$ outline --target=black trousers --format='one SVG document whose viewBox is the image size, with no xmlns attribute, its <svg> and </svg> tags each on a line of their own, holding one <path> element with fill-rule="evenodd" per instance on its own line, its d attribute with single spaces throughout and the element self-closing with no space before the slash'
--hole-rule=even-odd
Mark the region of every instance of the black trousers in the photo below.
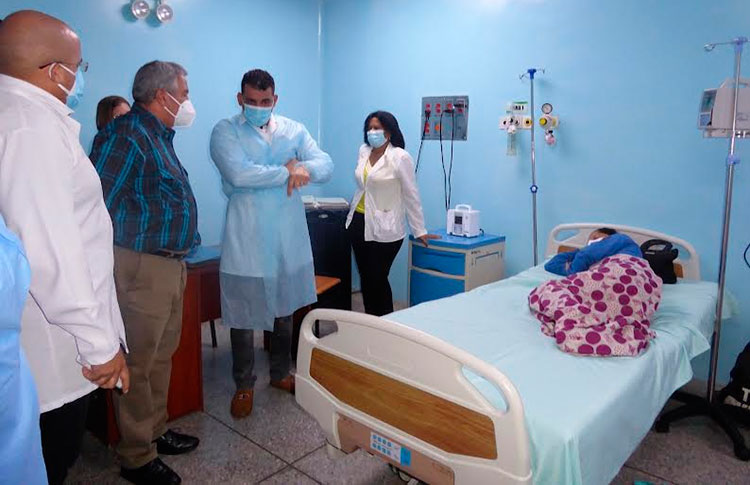
<svg viewBox="0 0 750 485">
<path fill-rule="evenodd" d="M 381 316 L 393 312 L 393 302 L 392 291 L 388 279 L 389 272 L 403 242 L 403 239 L 394 242 L 384 243 L 364 240 L 364 215 L 355 211 L 349 231 L 356 262 L 360 276 L 365 312 L 372 315 Z"/>
<path fill-rule="evenodd" d="M 90 394 L 52 410 L 41 414 L 40 421 L 42 448 L 48 479 L 50 485 L 59 485 L 63 484 L 69 470 L 78 458 L 85 429 Z"/>
</svg>

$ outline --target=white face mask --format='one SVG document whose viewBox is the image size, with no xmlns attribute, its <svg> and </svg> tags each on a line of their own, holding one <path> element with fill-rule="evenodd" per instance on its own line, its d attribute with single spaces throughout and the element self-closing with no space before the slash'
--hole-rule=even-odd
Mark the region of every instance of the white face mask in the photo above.
<svg viewBox="0 0 750 485">
<path fill-rule="evenodd" d="M 180 104 L 177 113 L 173 113 L 165 106 L 166 111 L 175 118 L 174 123 L 174 127 L 187 127 L 191 126 L 196 116 L 196 111 L 190 99 L 187 99 Z M 167 91 L 168 96 L 177 103 L 180 102 Z"/>
</svg>

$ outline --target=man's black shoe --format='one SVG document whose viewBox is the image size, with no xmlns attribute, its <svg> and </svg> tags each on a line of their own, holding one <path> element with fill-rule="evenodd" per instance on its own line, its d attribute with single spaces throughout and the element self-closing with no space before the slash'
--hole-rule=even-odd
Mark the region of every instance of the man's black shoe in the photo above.
<svg viewBox="0 0 750 485">
<path fill-rule="evenodd" d="M 157 452 L 162 455 L 178 455 L 190 452 L 196 448 L 199 443 L 199 439 L 195 437 L 175 432 L 171 430 L 167 430 L 164 434 L 155 440 L 157 447 Z"/>
<path fill-rule="evenodd" d="M 136 485 L 179 485 L 181 482 L 181 477 L 170 468 L 157 457 L 157 458 L 143 466 L 135 469 L 121 468 L 120 476 Z"/>
</svg>

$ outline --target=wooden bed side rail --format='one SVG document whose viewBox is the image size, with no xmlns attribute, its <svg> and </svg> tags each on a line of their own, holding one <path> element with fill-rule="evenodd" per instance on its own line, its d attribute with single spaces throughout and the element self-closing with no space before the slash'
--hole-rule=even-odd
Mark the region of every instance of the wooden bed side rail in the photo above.
<svg viewBox="0 0 750 485">
<path fill-rule="evenodd" d="M 317 419 L 333 444 L 340 447 L 337 422 L 340 416 L 348 416 L 373 429 L 388 434 L 427 456 L 449 466 L 462 463 L 491 469 L 515 483 L 525 483 L 531 476 L 529 446 L 521 399 L 511 381 L 497 369 L 466 352 L 428 334 L 385 319 L 363 314 L 339 310 L 318 309 L 309 313 L 302 324 L 297 361 L 297 402 Z M 485 379 L 503 394 L 506 410 L 498 410 L 464 377 L 464 368 Z M 336 321 L 337 331 L 318 340 L 312 333 L 314 321 Z"/>
</svg>

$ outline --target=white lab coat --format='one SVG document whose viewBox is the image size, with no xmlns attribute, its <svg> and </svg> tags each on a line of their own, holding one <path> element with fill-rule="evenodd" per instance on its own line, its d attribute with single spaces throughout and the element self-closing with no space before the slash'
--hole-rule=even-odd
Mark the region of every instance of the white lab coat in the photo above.
<svg viewBox="0 0 750 485">
<path fill-rule="evenodd" d="M 373 147 L 365 144 L 360 147 L 358 161 L 355 171 L 355 177 L 358 187 L 351 204 L 346 224 L 348 229 L 357 206 L 364 193 L 365 199 L 365 222 L 364 237 L 365 241 L 388 242 L 398 241 L 406 236 L 405 215 L 413 235 L 417 237 L 427 234 L 411 156 L 403 149 L 395 147 L 389 144 L 380 160 L 368 168 L 368 175 L 365 183 L 364 176 L 365 163 L 369 163 L 369 157 Z"/>
<path fill-rule="evenodd" d="M 117 300 L 113 275 L 113 232 L 111 220 L 103 200 L 101 184 L 98 175 L 79 143 L 80 124 L 70 117 L 72 111 L 52 95 L 26 82 L 0 74 L 0 211 L 10 229 L 18 235 L 24 245 L 31 269 L 30 298 L 26 299 L 21 326 L 21 341 L 37 385 L 41 412 L 52 410 L 87 394 L 97 387 L 82 376 L 81 365 L 102 364 L 112 359 L 125 342 L 125 334 Z"/>
</svg>

